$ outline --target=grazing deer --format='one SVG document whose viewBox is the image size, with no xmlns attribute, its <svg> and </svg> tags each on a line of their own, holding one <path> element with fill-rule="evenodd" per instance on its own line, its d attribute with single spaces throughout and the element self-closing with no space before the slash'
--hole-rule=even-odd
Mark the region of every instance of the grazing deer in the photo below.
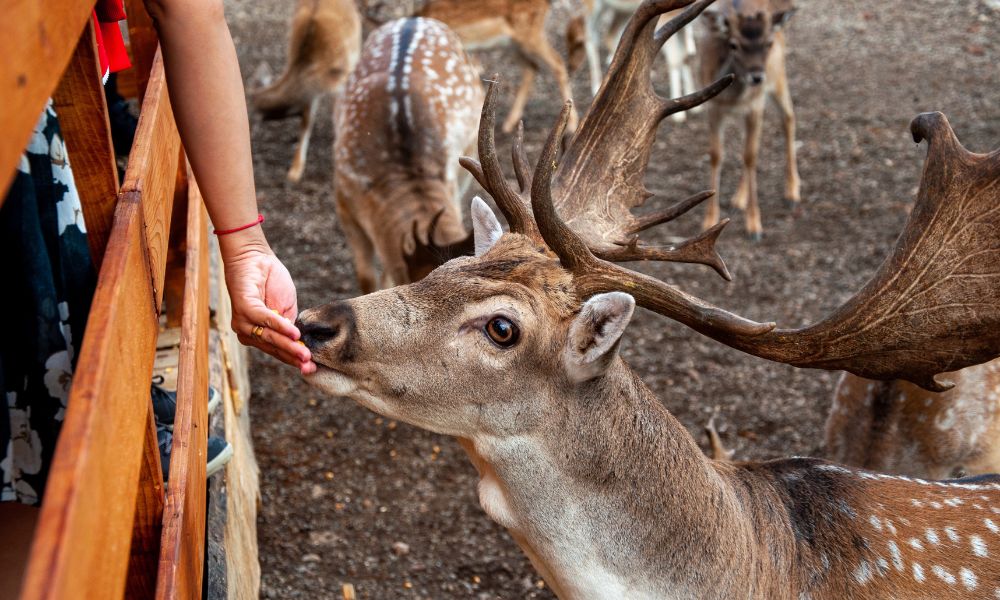
<svg viewBox="0 0 1000 600">
<path fill-rule="evenodd" d="M 727 118 L 733 115 L 744 115 L 745 136 L 741 179 L 730 204 L 745 211 L 747 235 L 754 241 L 760 240 L 763 232 L 758 202 L 757 179 L 757 162 L 763 127 L 765 104 L 768 96 L 774 99 L 782 111 L 786 153 L 785 200 L 799 211 L 801 200 L 795 141 L 796 121 L 785 66 L 786 43 L 783 29 L 795 11 L 786 0 L 722 0 L 717 10 L 707 11 L 701 21 L 706 25 L 698 41 L 699 74 L 703 84 L 725 74 L 734 74 L 734 84 L 708 104 L 711 181 L 714 189 L 720 189 L 723 154 L 723 129 Z M 719 205 L 717 197 L 709 201 L 704 220 L 704 228 L 710 227 L 719 221 Z"/>
<path fill-rule="evenodd" d="M 300 133 L 292 164 L 286 177 L 293 182 L 299 182 L 304 171 L 310 138 L 320 100 L 324 94 L 337 94 L 357 62 L 361 46 L 361 19 L 354 0 L 299 0 L 292 20 L 288 59 L 285 72 L 271 85 L 252 94 L 252 106 L 266 119 L 279 119 L 298 115 L 301 119 Z"/>
<path fill-rule="evenodd" d="M 480 0 L 473 2 L 466 0 L 426 0 L 416 15 L 437 19 L 445 23 L 457 33 L 468 51 L 509 43 L 514 46 L 523 66 L 522 80 L 502 130 L 510 133 L 521 119 L 538 71 L 543 65 L 555 78 L 563 101 L 573 99 L 569 75 L 579 66 L 585 55 L 585 34 L 584 17 L 578 14 L 569 20 L 565 32 L 569 58 L 568 65 L 548 41 L 545 31 L 545 22 L 550 10 L 550 0 Z M 575 131 L 577 117 L 575 111 L 571 115 L 568 131 Z"/>
<path fill-rule="evenodd" d="M 658 14 L 689 4 L 691 0 L 647 0 L 631 18 L 604 85 L 561 161 L 556 156 L 571 110 L 566 106 L 531 172 L 519 136 L 514 141 L 515 187 L 501 170 L 494 143 L 495 86 L 489 86 L 480 124 L 479 158 L 462 162 L 492 196 L 511 227 L 508 234 L 483 201 L 472 201 L 476 256 L 452 260 L 414 284 L 304 311 L 298 324 L 319 368 L 308 380 L 328 393 L 347 396 L 381 414 L 459 439 L 480 474 L 479 500 L 488 515 L 507 528 L 557 595 L 565 599 L 646 598 L 790 599 L 981 598 L 1000 595 L 1000 476 L 942 482 L 887 475 L 801 458 L 755 463 L 716 462 L 705 457 L 688 433 L 618 356 L 619 343 L 637 303 L 737 349 L 792 365 L 849 370 L 862 376 L 909 379 L 931 389 L 943 389 L 935 374 L 1000 356 L 1000 286 L 995 257 L 1000 227 L 1000 151 L 979 156 L 962 149 L 942 114 L 922 114 L 911 126 L 916 138 L 930 140 L 920 195 L 895 248 L 868 285 L 824 321 L 799 330 L 775 329 L 774 323 L 756 323 L 697 299 L 666 283 L 621 267 L 614 261 L 675 260 L 705 264 L 726 273 L 713 241 L 724 223 L 676 247 L 647 246 L 634 233 L 678 216 L 698 203 L 694 199 L 642 217 L 630 213 L 649 196 L 641 184 L 659 120 L 711 98 L 732 81 L 732 75 L 683 100 L 666 100 L 652 93 L 648 71 L 661 43 L 712 1 L 697 2 L 654 35 Z"/>
<path fill-rule="evenodd" d="M 360 288 L 364 294 L 376 290 L 374 258 L 377 254 L 382 270 L 382 288 L 418 280 L 454 253 L 470 247 L 471 240 L 462 222 L 458 157 L 474 147 L 483 91 L 477 74 L 454 33 L 439 21 L 423 18 L 408 18 L 389 22 L 372 33 L 336 107 L 335 122 L 338 134 L 334 144 L 336 210 L 353 255 Z"/>
<path fill-rule="evenodd" d="M 930 392 L 906 381 L 872 381 L 845 372 L 838 382 L 826 426 L 826 449 L 831 460 L 883 472 L 928 478 L 939 478 L 1000 472 L 1000 359 L 945 375 L 956 387 L 941 393 Z"/>
<path fill-rule="evenodd" d="M 620 38 L 627 19 L 641 4 L 641 0 L 595 0 L 595 4 L 589 15 L 587 22 L 588 31 L 585 40 L 590 71 L 591 91 L 596 95 L 603 78 L 603 72 L 600 51 L 601 47 L 608 51 L 608 61 Z M 676 98 L 697 91 L 690 63 L 696 54 L 694 26 L 683 28 L 678 36 L 670 37 L 661 49 L 667 64 L 670 89 L 670 94 Z M 686 112 L 679 112 L 670 116 L 676 122 L 685 122 Z M 670 13 L 662 16 L 660 22 L 665 22 L 677 14 Z M 701 106 L 692 108 L 692 112 L 700 112 Z"/>
</svg>

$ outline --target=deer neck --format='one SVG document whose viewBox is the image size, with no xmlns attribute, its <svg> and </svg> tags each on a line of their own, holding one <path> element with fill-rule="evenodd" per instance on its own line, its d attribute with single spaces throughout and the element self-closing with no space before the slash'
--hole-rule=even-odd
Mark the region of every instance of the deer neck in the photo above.
<svg viewBox="0 0 1000 600">
<path fill-rule="evenodd" d="M 640 598 L 728 597 L 726 577 L 737 587 L 753 576 L 745 556 L 752 544 L 754 530 L 726 478 L 703 454 L 682 425 L 666 410 L 631 370 L 618 359 L 602 382 L 578 395 L 571 393 L 552 402 L 540 400 L 539 405 L 562 407 L 559 416 L 548 416 L 526 434 L 499 437 L 485 436 L 463 443 L 481 475 L 479 494 L 484 509 L 494 520 L 507 527 L 560 598 L 580 599 L 617 597 Z M 698 573 L 726 574 L 712 581 L 698 580 Z"/>
</svg>

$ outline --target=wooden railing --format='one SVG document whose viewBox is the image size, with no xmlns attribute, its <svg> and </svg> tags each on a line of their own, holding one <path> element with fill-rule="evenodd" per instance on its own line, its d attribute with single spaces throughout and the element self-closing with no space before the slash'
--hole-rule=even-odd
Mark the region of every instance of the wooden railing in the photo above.
<svg viewBox="0 0 1000 600">
<path fill-rule="evenodd" d="M 205 531 L 206 398 L 208 387 L 208 261 L 207 220 L 198 188 L 189 171 L 174 122 L 154 29 L 139 0 L 127 1 L 136 86 L 142 98 L 138 129 L 123 185 L 119 187 L 90 14 L 94 0 L 12 0 L 0 29 L 6 59 L 0 62 L 0 190 L 1 203 L 19 158 L 48 97 L 53 97 L 81 200 L 98 282 L 38 522 L 21 595 L 22 600 L 100 598 L 180 598 L 201 597 Z M 175 425 L 169 490 L 163 484 L 149 390 L 164 295 L 172 318 L 182 327 Z"/>
</svg>

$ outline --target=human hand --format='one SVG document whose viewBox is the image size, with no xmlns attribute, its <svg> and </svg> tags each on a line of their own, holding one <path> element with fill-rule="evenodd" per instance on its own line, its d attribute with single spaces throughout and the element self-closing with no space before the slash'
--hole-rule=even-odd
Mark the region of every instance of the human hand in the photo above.
<svg viewBox="0 0 1000 600">
<path fill-rule="evenodd" d="M 254 232 L 220 236 L 227 285 L 232 305 L 232 327 L 241 343 L 257 348 L 300 370 L 303 375 L 316 372 L 316 365 L 311 360 L 311 352 L 299 341 L 300 333 L 293 323 L 298 313 L 295 286 L 288 271 L 267 245 L 260 230 Z M 256 328 L 260 335 L 253 334 Z"/>
</svg>

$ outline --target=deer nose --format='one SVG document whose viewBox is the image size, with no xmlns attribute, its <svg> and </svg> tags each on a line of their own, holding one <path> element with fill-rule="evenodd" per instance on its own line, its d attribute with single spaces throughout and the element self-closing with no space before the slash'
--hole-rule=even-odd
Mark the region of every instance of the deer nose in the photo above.
<svg viewBox="0 0 1000 600">
<path fill-rule="evenodd" d="M 751 85 L 758 85 L 762 83 L 764 79 L 764 73 L 760 72 L 752 72 L 749 77 Z"/>
<path fill-rule="evenodd" d="M 348 351 L 355 329 L 354 312 L 346 302 L 338 302 L 321 307 L 304 311 L 300 315 L 296 322 L 301 334 L 301 341 L 313 352 L 322 351 L 327 353 L 331 351 L 342 359 L 350 359 Z"/>
</svg>

